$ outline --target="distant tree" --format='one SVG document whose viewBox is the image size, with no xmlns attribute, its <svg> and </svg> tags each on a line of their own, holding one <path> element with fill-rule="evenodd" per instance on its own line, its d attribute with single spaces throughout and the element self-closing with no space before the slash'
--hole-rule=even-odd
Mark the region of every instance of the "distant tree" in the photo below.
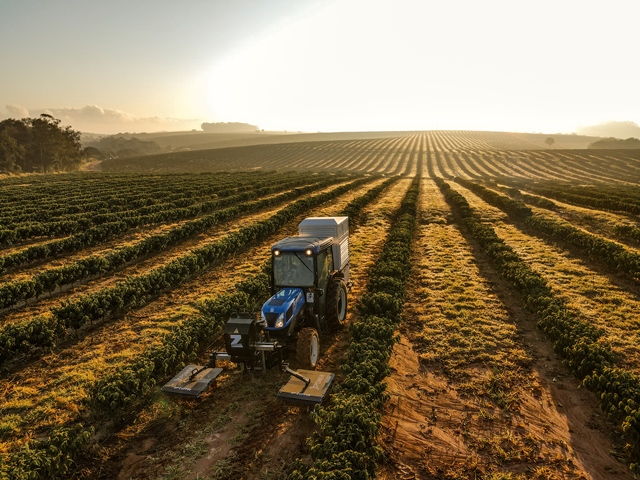
<svg viewBox="0 0 640 480">
<path fill-rule="evenodd" d="M 207 123 L 206 122 L 201 124 L 202 132 L 213 133 L 244 133 L 255 132 L 259 130 L 257 126 L 245 123 L 239 122 L 229 122 Z"/>
<path fill-rule="evenodd" d="M 60 127 L 61 121 L 48 114 L 41 114 L 39 118 L 27 120 L 31 130 L 31 141 L 27 151 L 34 165 L 41 171 L 47 172 L 60 170 L 67 171 L 77 169 L 81 161 L 81 145 L 80 141 L 81 133 L 69 127 Z"/>
<path fill-rule="evenodd" d="M 124 156 L 137 156 L 159 153 L 163 150 L 155 141 L 144 141 L 137 138 L 126 138 L 121 135 L 105 137 L 96 142 L 86 142 L 87 147 L 93 147 L 108 155 L 123 157 Z"/>
<path fill-rule="evenodd" d="M 89 146 L 89 147 L 84 148 L 82 151 L 82 156 L 86 159 L 95 159 L 102 160 L 106 158 L 106 154 L 97 148 Z"/>
<path fill-rule="evenodd" d="M 21 120 L 10 119 L 0 122 L 1 152 L 0 168 L 11 170 L 20 169 L 24 171 L 39 171 L 43 172 L 56 171 L 68 171 L 77 169 L 82 160 L 80 138 L 81 134 L 70 127 L 61 127 L 59 119 L 47 114 L 43 114 L 36 118 L 25 118 Z"/>
<path fill-rule="evenodd" d="M 548 137 L 545 141 L 545 144 L 550 147 L 555 143 L 555 141 L 552 137 Z"/>
<path fill-rule="evenodd" d="M 624 140 L 616 138 L 610 137 L 612 138 L 607 138 L 596 141 L 588 145 L 588 149 L 640 149 L 640 140 L 636 138 L 628 138 Z"/>
<path fill-rule="evenodd" d="M 20 131 L 26 127 L 18 121 L 16 125 L 9 121 L 0 122 L 0 171 L 17 171 L 21 170 L 26 151 L 25 145 L 19 141 L 20 136 Z"/>
</svg>

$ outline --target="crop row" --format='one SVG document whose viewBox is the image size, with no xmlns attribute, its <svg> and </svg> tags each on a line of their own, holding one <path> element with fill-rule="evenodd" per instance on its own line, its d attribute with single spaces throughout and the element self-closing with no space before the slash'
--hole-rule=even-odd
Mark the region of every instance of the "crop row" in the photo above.
<svg viewBox="0 0 640 480">
<path fill-rule="evenodd" d="M 630 195 L 620 194 L 622 187 L 619 187 L 617 191 L 608 189 L 604 186 L 585 188 L 581 188 L 576 186 L 563 184 L 533 185 L 528 182 L 523 184 L 517 183 L 523 188 L 531 191 L 534 193 L 572 204 L 589 208 L 630 213 L 635 215 L 640 214 L 640 192 L 636 189 L 630 193 L 635 193 L 635 197 Z"/>
<path fill-rule="evenodd" d="M 530 267 L 501 239 L 489 225 L 483 224 L 473 211 L 464 197 L 450 188 L 443 180 L 437 179 L 438 185 L 455 214 L 461 219 L 474 239 L 494 262 L 502 276 L 512 284 L 522 295 L 526 308 L 539 316 L 539 325 L 554 342 L 554 348 L 565 360 L 567 366 L 584 385 L 599 396 L 601 406 L 611 419 L 618 422 L 629 441 L 633 443 L 633 454 L 638 456 L 640 444 L 640 378 L 635 374 L 616 367 L 611 347 L 603 339 L 603 331 L 590 323 L 573 316 L 562 301 L 555 296 L 544 278 Z M 634 463 L 630 467 L 638 472 L 638 464 Z"/>
<path fill-rule="evenodd" d="M 116 221 L 96 225 L 83 230 L 67 238 L 33 246 L 17 252 L 0 257 L 0 273 L 5 269 L 15 268 L 19 266 L 58 255 L 70 253 L 105 242 L 134 228 L 148 225 L 182 220 L 213 212 L 219 209 L 278 192 L 290 188 L 294 188 L 311 183 L 316 177 L 308 177 L 281 183 L 267 182 L 269 186 L 261 186 L 263 181 L 242 192 L 237 192 L 233 195 L 225 196 L 224 192 L 220 192 L 217 199 L 206 201 L 187 207 L 176 208 L 150 214 L 121 218 Z"/>
<path fill-rule="evenodd" d="M 13 228 L 6 228 L 0 231 L 0 244 L 6 245 L 36 237 L 50 237 L 73 234 L 97 225 L 125 222 L 132 227 L 163 221 L 169 221 L 177 215 L 197 215 L 201 210 L 200 205 L 207 209 L 207 203 L 215 203 L 217 199 L 237 192 L 240 187 L 236 185 L 220 189 L 216 199 L 201 203 L 194 203 L 198 197 L 194 196 L 189 201 L 161 203 L 155 203 L 151 206 L 142 207 L 126 206 L 127 210 L 120 210 L 114 205 L 111 212 L 103 213 L 86 212 L 80 215 L 64 216 L 57 220 L 49 222 L 20 223 Z M 247 183 L 242 187 L 250 189 L 260 186 L 271 186 L 275 183 L 273 179 L 267 178 Z M 296 180 L 304 182 L 304 176 Z M 152 198 L 147 200 L 153 202 Z"/>
<path fill-rule="evenodd" d="M 382 452 L 375 443 L 381 423 L 381 411 L 388 397 L 383 379 L 390 374 L 388 363 L 396 339 L 395 330 L 401 319 L 405 290 L 404 286 L 409 276 L 411 268 L 410 256 L 413 236 L 415 229 L 420 177 L 416 176 L 410 188 L 403 199 L 383 248 L 379 259 L 369 273 L 367 292 L 358 303 L 359 320 L 350 326 L 351 337 L 347 359 L 341 368 L 345 376 L 344 381 L 336 387 L 327 406 L 318 408 L 311 416 L 320 429 L 309 440 L 311 454 L 314 461 L 312 466 L 297 465 L 297 469 L 289 476 L 290 480 L 313 479 L 344 479 L 363 480 L 375 476 L 376 461 Z"/>
<path fill-rule="evenodd" d="M 335 178 L 319 183 L 295 189 L 264 200 L 239 202 L 251 198 L 268 194 L 275 190 L 280 190 L 280 187 L 267 187 L 222 201 L 218 202 L 220 206 L 232 204 L 234 206 L 219 210 L 177 227 L 166 233 L 154 234 L 135 244 L 123 247 L 103 256 L 93 255 L 61 267 L 46 270 L 27 279 L 4 284 L 0 288 L 0 309 L 8 307 L 22 301 L 37 297 L 46 292 L 53 292 L 56 288 L 75 283 L 94 275 L 102 275 L 116 270 L 127 264 L 140 258 L 160 252 L 210 228 L 220 223 L 237 217 L 241 215 L 293 199 L 334 183 Z"/>
<path fill-rule="evenodd" d="M 262 178 L 266 175 L 277 175 L 276 172 L 255 172 L 229 173 L 221 172 L 197 175 L 189 174 L 147 174 L 141 175 L 97 173 L 81 172 L 83 173 L 69 173 L 59 177 L 45 176 L 32 176 L 13 179 L 7 178 L 0 180 L 0 215 L 4 216 L 24 213 L 32 213 L 46 217 L 50 215 L 46 208 L 53 210 L 70 208 L 79 212 L 95 210 L 101 202 L 107 202 L 110 207 L 114 205 L 120 206 L 140 201 L 170 198 L 205 197 L 216 193 L 216 190 Z"/>
<path fill-rule="evenodd" d="M 50 178 L 48 183 L 38 185 L 32 177 L 27 188 L 6 188 L 13 190 L 0 209 L 0 219 L 10 221 L 14 218 L 21 223 L 28 220 L 43 221 L 60 216 L 94 212 L 101 209 L 109 210 L 114 208 L 121 209 L 128 206 L 142 208 L 147 205 L 153 205 L 163 201 L 177 201 L 190 198 L 215 195 L 217 191 L 248 182 L 255 174 L 229 175 L 177 176 L 173 178 L 166 177 L 160 182 L 155 181 L 156 177 L 149 175 L 143 175 L 138 178 L 121 175 L 114 179 L 105 174 L 99 178 L 89 174 L 58 180 Z"/>
<path fill-rule="evenodd" d="M 552 201 L 544 197 L 526 194 L 521 192 L 518 188 L 512 187 L 497 187 L 504 191 L 510 196 L 515 199 L 537 207 L 555 211 L 559 209 L 558 205 Z M 622 241 L 630 242 L 637 245 L 640 244 L 640 229 L 636 226 L 624 223 L 620 223 L 613 225 L 612 230 Z"/>
<path fill-rule="evenodd" d="M 596 159 L 580 150 L 547 151 L 530 150 L 530 146 L 522 145 L 526 149 L 515 152 L 498 151 L 479 145 L 475 147 L 468 145 L 453 146 L 451 142 L 442 141 L 442 132 L 426 132 L 432 153 L 429 160 L 431 164 L 430 169 L 447 178 L 458 176 L 473 179 L 493 179 L 498 180 L 517 179 L 561 180 L 567 182 L 617 182 L 621 181 L 633 183 L 637 182 L 639 170 L 632 162 L 625 161 L 619 154 Z"/>
<path fill-rule="evenodd" d="M 143 305 L 151 298 L 163 291 L 175 287 L 198 272 L 231 255 L 255 240 L 275 232 L 278 228 L 300 211 L 325 202 L 371 180 L 371 178 L 362 178 L 327 192 L 299 200 L 282 209 L 267 220 L 257 222 L 232 233 L 218 241 L 212 242 L 143 275 L 128 278 L 112 287 L 85 295 L 74 301 L 69 301 L 51 310 L 54 315 L 37 317 L 5 326 L 0 332 L 0 363 L 13 358 L 21 352 L 28 352 L 35 348 L 52 347 L 57 339 L 64 336 L 67 329 L 78 329 L 90 321 L 103 319 L 112 314 L 129 308 Z"/>
<path fill-rule="evenodd" d="M 558 205 L 552 201 L 544 197 L 540 196 L 531 195 L 524 193 L 517 188 L 513 187 L 497 187 L 506 191 L 508 195 L 517 200 L 520 200 L 526 204 L 535 206 L 541 208 L 554 211 L 558 209 Z"/>
<path fill-rule="evenodd" d="M 522 201 L 513 199 L 475 183 L 464 180 L 457 179 L 458 182 L 476 193 L 489 203 L 502 209 L 515 219 L 524 219 L 526 225 L 547 236 L 556 240 L 565 242 L 583 252 L 588 256 L 597 261 L 616 270 L 634 281 L 640 281 L 640 255 L 617 243 L 587 232 L 573 226 L 566 222 L 540 215 L 535 215 Z"/>
</svg>

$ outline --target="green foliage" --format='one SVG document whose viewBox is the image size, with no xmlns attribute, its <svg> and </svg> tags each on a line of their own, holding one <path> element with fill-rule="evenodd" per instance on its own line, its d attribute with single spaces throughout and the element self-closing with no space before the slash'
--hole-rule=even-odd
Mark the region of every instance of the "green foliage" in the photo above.
<svg viewBox="0 0 640 480">
<path fill-rule="evenodd" d="M 592 149 L 640 149 L 640 140 L 636 138 L 619 139 L 613 137 L 609 137 L 609 138 L 598 140 L 589 144 L 587 148 Z"/>
<path fill-rule="evenodd" d="M 344 209 L 342 212 L 342 216 L 348 216 L 349 218 L 351 228 L 355 227 L 362 209 L 372 201 L 380 196 L 382 192 L 398 180 L 400 177 L 392 177 L 378 186 L 371 189 L 363 195 L 358 197 L 350 202 Z"/>
<path fill-rule="evenodd" d="M 479 184 L 459 178 L 455 178 L 456 182 L 473 191 L 489 203 L 503 210 L 515 218 L 525 218 L 532 215 L 531 209 L 524 204 L 521 200 L 515 200 L 506 196 L 502 195 Z"/>
<path fill-rule="evenodd" d="M 80 132 L 74 130 L 70 127 L 60 127 L 60 120 L 45 113 L 36 118 L 27 118 L 20 120 L 10 119 L 0 122 L 0 168 L 5 171 L 13 171 L 18 170 L 30 172 L 35 171 L 43 172 L 76 170 L 80 164 L 81 158 Z"/>
<path fill-rule="evenodd" d="M 107 158 L 118 157 L 128 157 L 138 155 L 145 155 L 159 153 L 163 150 L 155 141 L 144 141 L 137 138 L 127 138 L 117 135 L 102 138 L 96 142 L 91 142 L 86 144 L 88 148 L 93 148 L 98 150 L 100 156 Z"/>
<path fill-rule="evenodd" d="M 17 452 L 3 455 L 0 459 L 0 478 L 8 480 L 51 480 L 68 478 L 75 464 L 73 459 L 82 450 L 93 434 L 93 428 L 85 429 L 82 424 L 70 428 L 62 427 L 53 429 L 46 441 L 31 440 Z"/>
<path fill-rule="evenodd" d="M 511 183 L 543 196 L 553 198 L 560 201 L 589 208 L 624 212 L 634 214 L 640 214 L 640 189 L 636 186 L 609 185 L 601 184 L 596 186 L 554 181 L 538 182 L 531 182 L 511 180 Z"/>
</svg>

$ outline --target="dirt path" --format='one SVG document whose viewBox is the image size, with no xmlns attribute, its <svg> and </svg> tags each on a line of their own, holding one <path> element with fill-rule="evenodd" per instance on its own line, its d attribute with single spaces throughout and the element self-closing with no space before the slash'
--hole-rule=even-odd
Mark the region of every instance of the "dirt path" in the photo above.
<svg viewBox="0 0 640 480">
<path fill-rule="evenodd" d="M 227 371 L 221 379 L 216 392 L 209 392 L 204 400 L 196 405 L 164 400 L 174 405 L 144 424 L 142 428 L 135 426 L 123 434 L 123 441 L 109 447 L 110 462 L 101 478 L 205 478 L 264 479 L 275 478 L 292 465 L 293 459 L 305 457 L 305 440 L 315 428 L 305 409 L 286 407 L 275 398 L 275 393 L 289 376 L 272 370 L 250 379 L 236 371 Z M 349 295 L 348 322 L 353 320 L 355 302 L 366 284 L 366 271 L 376 259 L 376 247 L 383 243 L 389 224 L 389 218 L 411 183 L 411 179 L 401 180 L 384 193 L 380 199 L 364 211 L 364 221 L 350 237 L 351 275 L 354 285 Z M 338 372 L 341 359 L 346 350 L 348 331 L 344 330 L 322 342 L 322 354 L 318 369 Z M 316 212 L 320 216 L 337 214 L 348 202 L 341 200 Z M 163 415 L 177 415 L 177 409 L 181 418 L 179 422 L 168 419 Z M 189 448 L 190 445 L 200 445 L 197 449 Z M 170 427 L 164 428 L 168 420 Z"/>
<path fill-rule="evenodd" d="M 449 209 L 435 185 L 428 179 L 423 184 L 421 226 L 415 250 L 413 274 L 401 329 L 402 339 L 395 349 L 391 360 L 392 374 L 388 381 L 391 399 L 386 406 L 380 440 L 387 454 L 387 461 L 380 469 L 379 476 L 384 479 L 487 478 L 581 478 L 596 479 L 631 478 L 626 466 L 610 455 L 612 448 L 609 427 L 600 415 L 594 396 L 580 387 L 553 352 L 550 343 L 536 327 L 536 319 L 523 310 L 521 299 L 499 277 L 479 250 L 472 248 L 451 217 Z"/>
</svg>

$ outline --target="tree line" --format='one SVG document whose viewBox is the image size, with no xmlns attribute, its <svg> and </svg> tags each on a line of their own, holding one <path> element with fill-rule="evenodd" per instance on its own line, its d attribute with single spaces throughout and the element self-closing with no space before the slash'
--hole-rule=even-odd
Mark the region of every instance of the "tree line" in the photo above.
<svg viewBox="0 0 640 480">
<path fill-rule="evenodd" d="M 61 121 L 48 114 L 41 114 L 38 118 L 8 119 L 0 122 L 0 171 L 11 172 L 37 172 L 70 171 L 77 170 L 83 158 L 80 140 L 81 132 L 73 129 L 69 126 L 64 127 L 60 125 Z"/>
</svg>

